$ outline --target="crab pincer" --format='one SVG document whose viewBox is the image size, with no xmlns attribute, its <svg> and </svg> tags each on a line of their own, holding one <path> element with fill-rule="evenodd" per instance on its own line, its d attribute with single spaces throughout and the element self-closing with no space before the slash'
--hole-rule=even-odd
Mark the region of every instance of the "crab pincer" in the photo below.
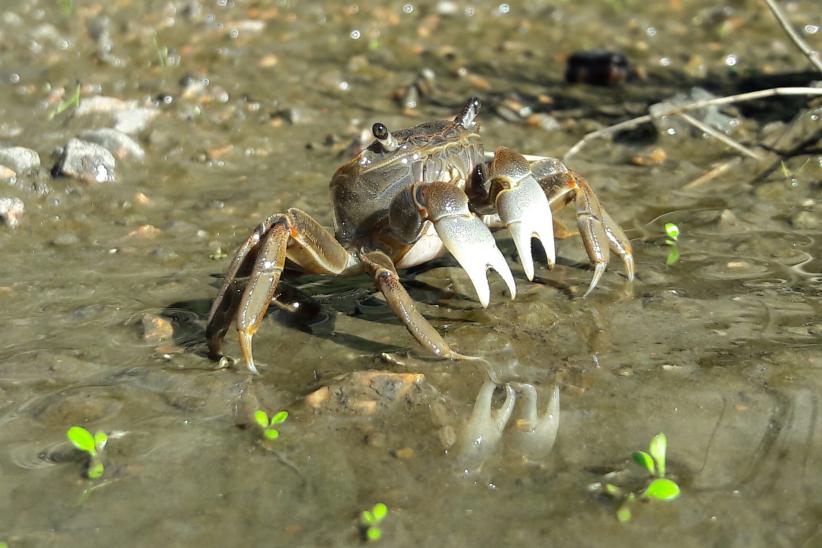
<svg viewBox="0 0 822 548">
<path fill-rule="evenodd" d="M 486 274 L 489 268 L 495 269 L 505 281 L 512 299 L 516 297 L 516 285 L 512 274 L 489 229 L 476 214 L 470 211 L 468 198 L 463 191 L 453 184 L 444 182 L 427 183 L 412 186 L 411 195 L 421 218 L 432 222 L 439 237 L 445 247 L 454 257 L 468 275 L 477 293 L 478 298 L 483 307 L 487 307 L 490 299 L 490 290 Z"/>
<path fill-rule="evenodd" d="M 516 246 L 527 280 L 533 280 L 534 270 L 531 248 L 531 240 L 534 236 L 541 241 L 547 257 L 547 265 L 550 270 L 555 262 L 555 251 L 552 214 L 548 200 L 543 190 L 531 172 L 529 164 L 523 156 L 505 147 L 498 147 L 488 170 L 488 175 L 490 186 L 490 197 L 496 208 L 501 219 L 508 229 Z"/>
</svg>

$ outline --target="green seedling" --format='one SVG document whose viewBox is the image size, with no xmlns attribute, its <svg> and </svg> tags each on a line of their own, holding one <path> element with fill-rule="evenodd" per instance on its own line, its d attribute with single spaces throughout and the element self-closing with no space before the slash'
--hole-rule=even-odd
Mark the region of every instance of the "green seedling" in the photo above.
<svg viewBox="0 0 822 548">
<path fill-rule="evenodd" d="M 104 466 L 100 454 L 105 447 L 109 437 L 104 432 L 99 431 L 93 435 L 86 429 L 80 426 L 73 426 L 67 431 L 66 435 L 70 442 L 78 449 L 88 454 L 89 458 L 88 467 L 86 473 L 87 477 L 91 479 L 98 479 L 104 474 Z"/>
<path fill-rule="evenodd" d="M 602 488 L 605 493 L 615 499 L 620 500 L 616 515 L 618 520 L 622 523 L 626 523 L 632 519 L 632 506 L 637 499 L 646 500 L 654 499 L 664 501 L 670 501 L 676 499 L 680 494 L 680 489 L 677 483 L 670 479 L 665 477 L 666 468 L 667 439 L 664 433 L 658 433 L 650 442 L 648 451 L 637 451 L 632 454 L 633 461 L 645 470 L 652 479 L 640 492 L 627 492 L 623 489 L 611 483 L 605 483 Z"/>
<path fill-rule="evenodd" d="M 266 439 L 273 440 L 277 439 L 281 433 L 273 426 L 286 422 L 285 421 L 288 417 L 288 412 L 284 410 L 280 411 L 269 418 L 268 414 L 263 410 L 257 410 L 254 415 L 255 420 L 258 425 L 262 429 L 263 435 Z"/>
<path fill-rule="evenodd" d="M 74 12 L 75 5 L 73 0 L 57 0 L 64 17 L 70 17 Z M 0 544 L 0 548 L 4 548 L 2 544 Z"/>
<path fill-rule="evenodd" d="M 370 510 L 363 511 L 360 517 L 360 528 L 363 539 L 370 542 L 374 542 L 380 540 L 382 536 L 382 532 L 379 525 L 388 514 L 388 507 L 383 503 L 379 502 Z"/>
<path fill-rule="evenodd" d="M 680 254 L 677 245 L 678 238 L 680 234 L 679 227 L 673 223 L 666 223 L 664 227 L 667 237 L 665 244 L 671 246 L 671 248 L 666 259 L 666 265 L 670 266 L 676 263 L 680 259 Z"/>
<path fill-rule="evenodd" d="M 80 97 L 81 85 L 78 83 L 73 94 L 69 97 L 61 101 L 49 114 L 48 119 L 50 120 L 61 114 L 71 108 L 77 108 L 80 104 Z"/>
<path fill-rule="evenodd" d="M 152 44 L 159 63 L 162 68 L 168 66 L 168 62 L 169 50 L 167 46 L 160 46 L 157 39 L 157 35 L 155 32 L 152 36 Z"/>
</svg>

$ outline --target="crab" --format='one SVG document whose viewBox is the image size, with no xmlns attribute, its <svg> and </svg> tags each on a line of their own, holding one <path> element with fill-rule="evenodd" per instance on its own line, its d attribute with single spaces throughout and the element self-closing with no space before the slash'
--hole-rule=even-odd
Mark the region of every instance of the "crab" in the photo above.
<svg viewBox="0 0 822 548">
<path fill-rule="evenodd" d="M 453 120 L 432 121 L 394 132 L 378 121 L 372 128 L 374 141 L 335 171 L 330 183 L 334 225 L 333 233 L 296 207 L 268 217 L 253 230 L 234 255 L 208 317 L 206 332 L 210 357 L 219 359 L 224 335 L 235 322 L 245 367 L 256 375 L 251 341 L 272 301 L 278 305 L 278 286 L 287 263 L 304 273 L 340 276 L 367 272 L 412 336 L 431 353 L 445 359 L 471 359 L 455 351 L 422 315 L 402 285 L 397 269 L 411 268 L 449 252 L 469 276 L 482 307 L 487 307 L 491 296 L 486 271 L 493 268 L 503 279 L 513 300 L 516 294 L 515 280 L 491 232 L 505 227 L 512 237 L 526 278 L 533 281 L 532 237 L 542 242 L 549 270 L 555 263 L 553 212 L 573 201 L 582 242 L 593 267 L 593 276 L 585 296 L 593 290 L 606 269 L 611 251 L 621 257 L 629 282 L 635 276 L 631 243 L 617 223 L 610 217 L 585 179 L 556 159 L 540 157 L 536 161 L 504 147 L 498 147 L 490 160 L 485 157 L 477 120 L 481 101 L 471 97 Z"/>
</svg>

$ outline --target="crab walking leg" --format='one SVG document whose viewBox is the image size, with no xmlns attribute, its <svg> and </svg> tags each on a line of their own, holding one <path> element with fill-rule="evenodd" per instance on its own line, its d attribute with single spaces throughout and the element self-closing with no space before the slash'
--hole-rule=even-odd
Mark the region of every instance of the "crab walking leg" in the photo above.
<svg viewBox="0 0 822 548">
<path fill-rule="evenodd" d="M 573 200 L 576 208 L 578 227 L 588 256 L 594 267 L 594 275 L 584 296 L 588 295 L 596 286 L 607 266 L 611 249 L 622 258 L 628 279 L 633 280 L 635 271 L 631 244 L 626 235 L 602 207 L 592 188 L 582 176 L 566 167 L 557 160 L 546 160 L 532 163 L 531 169 L 547 197 L 552 210 L 556 211 Z"/>
<path fill-rule="evenodd" d="M 441 241 L 469 276 L 483 307 L 487 307 L 490 299 L 490 290 L 486 273 L 489 267 L 496 270 L 507 284 L 512 300 L 517 293 L 513 276 L 488 227 L 468 207 L 469 198 L 457 185 L 445 182 L 428 183 L 416 183 L 405 189 L 393 200 L 390 207 L 389 220 L 392 230 L 407 241 L 412 243 L 421 233 L 426 220 L 432 222 Z"/>
<path fill-rule="evenodd" d="M 252 354 L 252 339 L 276 291 L 287 257 L 307 272 L 321 274 L 339 274 L 356 265 L 357 260 L 335 240 L 333 236 L 306 213 L 292 208 L 287 213 L 274 215 L 258 226 L 235 254 L 223 285 L 212 307 L 206 331 L 211 356 L 217 356 L 224 336 L 232 320 L 236 318 L 242 354 L 247 368 L 253 373 L 257 373 Z M 253 261 L 248 281 L 238 301 L 238 285 L 237 276 L 247 270 Z"/>
<path fill-rule="evenodd" d="M 455 359 L 470 358 L 453 351 L 442 337 L 417 309 L 414 303 L 401 283 L 393 262 L 386 254 L 380 251 L 374 251 L 366 253 L 362 253 L 360 257 L 362 263 L 371 273 L 377 286 L 385 297 L 390 308 L 403 323 L 414 338 L 429 351 L 442 358 Z"/>
<path fill-rule="evenodd" d="M 534 267 L 531 249 L 531 240 L 534 236 L 540 240 L 545 250 L 549 270 L 553 267 L 555 260 L 555 253 L 552 212 L 547 197 L 531 172 L 529 164 L 523 156 L 507 148 L 498 147 L 493 160 L 488 167 L 488 176 L 491 199 L 499 213 L 500 219 L 510 231 L 527 278 L 533 281 Z"/>
</svg>

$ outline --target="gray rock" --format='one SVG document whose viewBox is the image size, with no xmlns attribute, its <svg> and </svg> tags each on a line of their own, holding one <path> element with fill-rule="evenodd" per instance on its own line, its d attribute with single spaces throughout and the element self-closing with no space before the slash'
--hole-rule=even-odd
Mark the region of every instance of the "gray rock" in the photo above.
<svg viewBox="0 0 822 548">
<path fill-rule="evenodd" d="M 40 157 L 36 151 L 22 147 L 0 147 L 0 164 L 4 165 L 10 168 L 20 175 L 37 171 L 40 167 Z"/>
<path fill-rule="evenodd" d="M 107 113 L 113 113 L 120 112 L 136 108 L 136 101 L 124 101 L 118 98 L 102 96 L 95 96 L 87 98 L 83 98 L 80 103 L 75 112 L 77 116 L 92 114 Z"/>
<path fill-rule="evenodd" d="M 131 157 L 140 160 L 144 159 L 145 153 L 143 149 L 134 139 L 122 132 L 111 128 L 102 128 L 86 131 L 80 134 L 80 139 L 101 145 L 111 152 L 118 159 L 123 159 L 127 157 Z M 0 156 L 0 161 L 2 160 L 2 156 Z"/>
<path fill-rule="evenodd" d="M 24 212 L 24 203 L 19 198 L 13 197 L 2 197 L 0 200 L 0 220 L 11 228 L 17 227 Z"/>
<path fill-rule="evenodd" d="M 64 148 L 62 153 L 51 173 L 57 175 L 65 175 L 89 182 L 115 182 L 115 168 L 116 162 L 114 156 L 103 146 L 77 139 L 71 139 Z"/>
<path fill-rule="evenodd" d="M 133 134 L 141 132 L 145 129 L 150 121 L 160 113 L 156 108 L 134 108 L 132 109 L 120 111 L 115 114 L 115 129 L 127 134 Z"/>
</svg>

